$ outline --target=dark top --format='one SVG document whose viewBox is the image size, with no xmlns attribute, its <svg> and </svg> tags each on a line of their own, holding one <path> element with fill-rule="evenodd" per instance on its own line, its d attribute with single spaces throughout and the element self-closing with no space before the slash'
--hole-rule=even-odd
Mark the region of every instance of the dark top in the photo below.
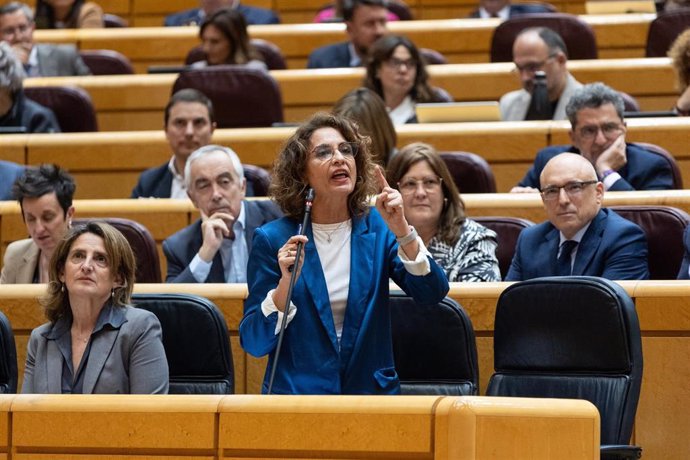
<svg viewBox="0 0 690 460">
<path fill-rule="evenodd" d="M 28 133 L 47 133 L 60 132 L 60 127 L 53 112 L 49 109 L 25 97 L 23 90 L 19 90 L 14 96 L 14 103 L 8 112 L 0 117 L 0 126 L 20 126 L 25 127 Z"/>
<path fill-rule="evenodd" d="M 242 14 L 249 25 L 254 24 L 280 24 L 280 19 L 276 13 L 269 9 L 242 5 L 238 5 L 237 10 Z M 177 26 L 200 25 L 203 20 L 202 10 L 199 8 L 195 8 L 172 14 L 165 17 L 164 26 Z"/>
</svg>

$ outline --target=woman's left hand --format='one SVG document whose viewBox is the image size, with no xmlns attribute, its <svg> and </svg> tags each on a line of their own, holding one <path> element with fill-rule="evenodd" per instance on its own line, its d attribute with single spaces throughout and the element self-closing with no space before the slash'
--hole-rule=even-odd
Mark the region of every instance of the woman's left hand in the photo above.
<svg viewBox="0 0 690 460">
<path fill-rule="evenodd" d="M 404 215 L 403 199 L 399 191 L 390 187 L 386 180 L 381 167 L 376 166 L 376 177 L 379 187 L 380 192 L 376 197 L 375 205 L 390 230 L 399 238 L 405 236 L 410 232 L 408 223 Z"/>
</svg>

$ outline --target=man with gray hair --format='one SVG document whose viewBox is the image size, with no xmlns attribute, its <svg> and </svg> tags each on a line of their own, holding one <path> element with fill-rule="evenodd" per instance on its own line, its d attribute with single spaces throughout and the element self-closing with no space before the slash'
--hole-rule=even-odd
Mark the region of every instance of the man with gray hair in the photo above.
<svg viewBox="0 0 690 460">
<path fill-rule="evenodd" d="M 245 283 L 247 263 L 255 228 L 282 216 L 281 212 L 274 202 L 268 200 L 244 201 L 246 182 L 239 157 L 231 149 L 217 145 L 207 145 L 193 152 L 186 162 L 184 178 L 187 184 L 187 192 L 194 205 L 200 212 L 202 218 L 163 241 L 163 250 L 167 260 L 167 271 L 166 282 L 181 283 Z"/>
<path fill-rule="evenodd" d="M 520 32 L 513 43 L 513 59 L 515 66 L 515 71 L 521 82 L 523 89 L 510 92 L 502 96 L 500 100 L 500 109 L 502 121 L 515 121 L 543 119 L 536 108 L 532 98 L 536 72 L 541 71 L 545 73 L 549 104 L 547 108 L 550 115 L 549 119 L 562 120 L 566 118 L 565 107 L 573 92 L 582 86 L 567 70 L 567 47 L 559 34 L 551 29 L 544 27 L 527 28 Z"/>
<path fill-rule="evenodd" d="M 28 77 L 91 75 L 89 68 L 85 65 L 74 46 L 70 45 L 35 44 L 33 37 L 35 26 L 33 12 L 29 6 L 20 2 L 10 2 L 0 8 L 0 40 L 8 42 L 23 65 Z"/>
<path fill-rule="evenodd" d="M 23 130 L 29 133 L 44 133 L 59 132 L 60 128 L 53 112 L 49 109 L 25 97 L 23 89 L 23 80 L 25 76 L 21 64 L 14 54 L 9 44 L 0 40 L 0 127 L 16 130 Z"/>
<path fill-rule="evenodd" d="M 578 153 L 590 161 L 606 190 L 616 191 L 637 190 L 660 190 L 673 188 L 673 175 L 671 165 L 665 157 L 633 143 L 626 143 L 625 138 L 627 129 L 623 118 L 624 106 L 622 99 L 618 92 L 602 83 L 592 83 L 584 86 L 574 93 L 565 109 L 571 124 L 570 137 L 573 144 L 547 147 L 538 152 L 533 165 L 517 186 L 511 192 L 538 191 L 539 177 L 547 162 L 553 157 L 562 152 Z"/>
</svg>

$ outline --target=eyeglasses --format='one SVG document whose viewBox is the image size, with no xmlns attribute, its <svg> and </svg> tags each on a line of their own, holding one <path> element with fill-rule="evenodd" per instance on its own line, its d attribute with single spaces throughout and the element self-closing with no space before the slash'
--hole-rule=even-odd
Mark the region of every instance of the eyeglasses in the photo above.
<svg viewBox="0 0 690 460">
<path fill-rule="evenodd" d="M 13 27 L 7 27 L 0 30 L 0 33 L 4 38 L 12 36 L 23 35 L 31 29 L 31 24 L 20 24 L 19 26 Z"/>
<path fill-rule="evenodd" d="M 521 73 L 525 72 L 531 74 L 543 69 L 543 68 L 549 60 L 555 57 L 555 55 L 549 55 L 545 60 L 538 62 L 532 62 L 521 65 L 515 63 L 514 73 Z"/>
<path fill-rule="evenodd" d="M 404 180 L 405 181 L 398 182 L 398 187 L 402 194 L 410 195 L 416 192 L 418 188 L 419 184 L 421 184 L 424 190 L 428 193 L 433 193 L 438 192 L 441 188 L 442 178 L 434 176 L 431 176 L 420 179 L 409 178 Z"/>
<path fill-rule="evenodd" d="M 580 136 L 585 139 L 592 139 L 596 137 L 599 131 L 608 139 L 614 139 L 620 135 L 623 130 L 623 126 L 617 123 L 606 123 L 602 125 L 589 125 L 581 127 L 578 131 Z"/>
<path fill-rule="evenodd" d="M 335 155 L 336 149 L 344 157 L 348 158 L 353 158 L 357 155 L 359 147 L 357 143 L 353 142 L 343 142 L 338 144 L 336 148 L 325 144 L 317 146 L 313 151 L 314 157 L 322 162 L 331 161 Z"/>
<path fill-rule="evenodd" d="M 413 59 L 409 59 L 403 60 L 393 57 L 392 57 L 384 62 L 390 69 L 395 70 L 401 70 L 404 65 L 407 70 L 412 69 L 416 67 L 416 61 Z"/>
<path fill-rule="evenodd" d="M 569 197 L 575 197 L 582 193 L 586 186 L 598 183 L 597 179 L 588 181 L 573 181 L 561 186 L 549 186 L 541 190 L 541 195 L 545 201 L 549 201 L 556 200 L 560 195 L 560 190 L 563 189 Z"/>
</svg>

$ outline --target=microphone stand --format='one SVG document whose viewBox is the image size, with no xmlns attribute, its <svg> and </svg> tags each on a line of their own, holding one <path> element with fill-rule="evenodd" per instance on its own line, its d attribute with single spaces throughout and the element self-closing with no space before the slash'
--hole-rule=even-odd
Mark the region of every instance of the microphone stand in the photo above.
<svg viewBox="0 0 690 460">
<path fill-rule="evenodd" d="M 290 267 L 291 275 L 285 303 L 283 315 L 279 330 L 278 339 L 271 370 L 268 387 L 267 394 L 271 395 L 276 370 L 282 347 L 284 334 L 287 324 L 288 315 L 294 287 L 297 277 L 297 273 L 303 250 L 303 243 L 299 242 L 297 247 L 294 266 Z M 305 210 L 303 220 L 298 229 L 298 235 L 304 235 L 310 218 L 312 206 L 315 195 L 313 188 L 309 187 L 305 201 Z"/>
</svg>

